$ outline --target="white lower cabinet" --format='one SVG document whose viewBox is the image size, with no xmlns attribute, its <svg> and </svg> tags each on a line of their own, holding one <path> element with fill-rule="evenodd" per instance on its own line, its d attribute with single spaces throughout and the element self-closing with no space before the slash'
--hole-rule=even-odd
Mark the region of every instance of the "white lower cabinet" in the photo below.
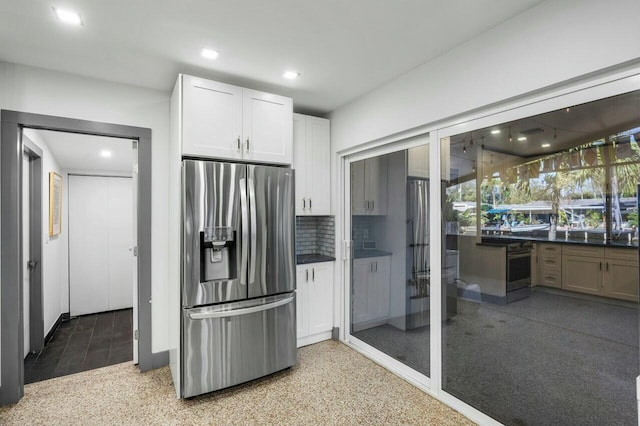
<svg viewBox="0 0 640 426">
<path fill-rule="evenodd" d="M 297 266 L 297 346 L 300 347 L 331 338 L 333 323 L 333 262 L 323 262 L 300 265 Z"/>
<path fill-rule="evenodd" d="M 379 325 L 387 321 L 390 314 L 389 300 L 390 300 L 390 256 L 383 256 L 381 257 L 376 257 L 356 259 L 353 262 L 353 284 L 351 296 L 352 308 L 352 317 L 353 331 L 358 331 Z"/>
</svg>

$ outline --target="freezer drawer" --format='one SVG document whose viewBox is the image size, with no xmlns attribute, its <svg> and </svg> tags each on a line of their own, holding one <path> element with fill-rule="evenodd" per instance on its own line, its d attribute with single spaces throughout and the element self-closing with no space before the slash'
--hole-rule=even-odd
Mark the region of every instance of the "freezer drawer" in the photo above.
<svg viewBox="0 0 640 426">
<path fill-rule="evenodd" d="M 183 309 L 182 362 L 182 397 L 186 398 L 221 389 L 255 379 L 289 367 L 296 363 L 296 315 L 295 292 L 285 294 L 209 307 L 189 309 Z"/>
</svg>

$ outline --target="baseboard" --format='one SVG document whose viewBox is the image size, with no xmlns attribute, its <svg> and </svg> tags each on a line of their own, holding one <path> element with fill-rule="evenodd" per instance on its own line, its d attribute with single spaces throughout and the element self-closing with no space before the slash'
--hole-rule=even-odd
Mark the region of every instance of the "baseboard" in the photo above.
<svg viewBox="0 0 640 426">
<path fill-rule="evenodd" d="M 152 353 L 152 369 L 155 369 L 163 367 L 167 365 L 169 365 L 169 351 L 160 351 L 162 352 Z"/>
<path fill-rule="evenodd" d="M 297 339 L 297 346 L 298 348 L 316 343 L 323 341 L 332 339 L 332 330 L 328 330 L 330 331 L 323 332 L 308 336 L 302 337 Z"/>
<path fill-rule="evenodd" d="M 49 342 L 52 339 L 53 335 L 59 326 L 61 322 L 70 320 L 70 315 L 67 311 L 67 313 L 62 313 L 58 318 L 45 337 L 44 342 L 45 347 Z"/>
</svg>

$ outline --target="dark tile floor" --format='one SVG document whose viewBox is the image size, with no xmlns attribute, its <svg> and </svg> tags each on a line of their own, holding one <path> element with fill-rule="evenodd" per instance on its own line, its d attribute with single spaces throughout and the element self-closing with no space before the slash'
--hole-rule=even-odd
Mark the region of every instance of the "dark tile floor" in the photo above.
<svg viewBox="0 0 640 426">
<path fill-rule="evenodd" d="M 25 384 L 70 374 L 133 360 L 132 337 L 132 309 L 120 310 L 76 317 L 61 323 L 49 342 L 39 354 L 29 354 L 25 359 Z"/>
</svg>

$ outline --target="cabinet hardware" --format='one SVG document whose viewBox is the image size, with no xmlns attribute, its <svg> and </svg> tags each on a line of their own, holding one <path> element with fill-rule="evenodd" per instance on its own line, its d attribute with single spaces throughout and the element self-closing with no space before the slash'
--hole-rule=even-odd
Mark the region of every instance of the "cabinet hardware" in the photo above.
<svg viewBox="0 0 640 426">
<path fill-rule="evenodd" d="M 370 272 L 373 272 L 373 262 L 371 262 L 370 265 Z"/>
<path fill-rule="evenodd" d="M 373 211 L 375 204 L 375 203 L 372 199 L 371 204 L 371 208 Z"/>
<path fill-rule="evenodd" d="M 310 281 L 309 280 L 309 276 L 308 269 L 304 272 L 306 272 L 306 282 Z"/>
<path fill-rule="evenodd" d="M 246 152 L 248 153 L 250 150 L 250 142 L 248 137 L 246 140 Z"/>
<path fill-rule="evenodd" d="M 599 270 L 602 271 L 602 262 L 600 262 L 599 265 Z"/>
<path fill-rule="evenodd" d="M 309 207 L 311 210 L 312 206 L 312 200 L 310 197 L 309 202 Z"/>
<path fill-rule="evenodd" d="M 312 281 L 315 281 L 315 268 L 312 268 Z"/>
<path fill-rule="evenodd" d="M 365 201 L 365 210 L 368 210 L 369 208 L 369 201 Z"/>
<path fill-rule="evenodd" d="M 241 149 L 241 139 L 239 136 L 237 139 L 237 151 L 239 152 Z"/>
<path fill-rule="evenodd" d="M 609 269 L 609 265 L 607 261 L 606 263 L 606 269 L 607 273 Z"/>
<path fill-rule="evenodd" d="M 374 262 L 375 267 L 374 272 L 377 272 L 378 271 L 378 267 L 377 262 L 378 261 Z"/>
<path fill-rule="evenodd" d="M 303 200 L 303 210 L 306 209 L 306 200 L 305 198 L 301 199 Z"/>
</svg>

